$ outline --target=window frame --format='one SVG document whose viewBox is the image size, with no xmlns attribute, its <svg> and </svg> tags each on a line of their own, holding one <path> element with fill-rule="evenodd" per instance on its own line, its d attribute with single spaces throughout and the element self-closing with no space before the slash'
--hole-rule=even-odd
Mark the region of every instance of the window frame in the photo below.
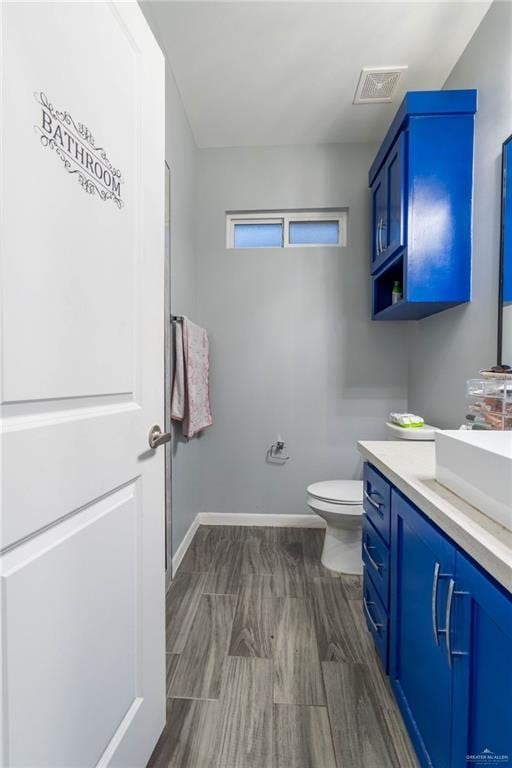
<svg viewBox="0 0 512 768">
<path fill-rule="evenodd" d="M 236 250 L 299 248 L 341 248 L 347 246 L 348 208 L 336 208 L 336 209 L 276 211 L 245 211 L 226 211 L 226 248 Z M 265 224 L 282 224 L 283 230 L 282 245 L 254 246 L 235 247 L 235 224 L 253 224 L 257 223 Z M 338 222 L 338 243 L 290 243 L 289 238 L 290 222 L 309 222 L 334 221 Z"/>
<path fill-rule="evenodd" d="M 284 224 L 282 216 L 272 216 L 268 214 L 253 213 L 235 214 L 226 213 L 227 237 L 228 248 L 238 250 L 246 250 L 255 248 L 259 249 L 278 248 L 282 248 L 283 246 L 270 245 L 264 246 L 243 246 L 239 247 L 235 246 L 235 225 L 240 224 L 279 224 L 283 226 L 282 242 L 284 242 Z"/>
</svg>

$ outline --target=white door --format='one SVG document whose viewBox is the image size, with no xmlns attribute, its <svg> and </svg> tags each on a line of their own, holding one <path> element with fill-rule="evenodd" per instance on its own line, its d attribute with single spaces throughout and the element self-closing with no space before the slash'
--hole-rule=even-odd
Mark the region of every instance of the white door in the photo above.
<svg viewBox="0 0 512 768">
<path fill-rule="evenodd" d="M 92 766 L 144 767 L 165 721 L 164 619 L 164 447 L 150 450 L 147 435 L 152 424 L 163 424 L 164 60 L 136 3 L 100 2 L 6 3 L 1 8 L 1 159 L 0 220 L 1 320 L 1 539 L 0 543 L 1 631 L 1 765 L 19 768 L 88 768 Z"/>
</svg>

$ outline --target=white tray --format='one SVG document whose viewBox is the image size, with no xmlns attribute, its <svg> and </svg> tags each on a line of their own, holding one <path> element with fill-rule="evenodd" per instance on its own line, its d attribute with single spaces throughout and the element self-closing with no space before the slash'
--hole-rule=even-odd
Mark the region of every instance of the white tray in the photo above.
<svg viewBox="0 0 512 768">
<path fill-rule="evenodd" d="M 387 426 L 395 437 L 406 440 L 427 441 L 434 441 L 437 428 L 427 424 L 422 427 L 403 428 L 393 424 L 391 422 L 387 422 Z"/>
</svg>

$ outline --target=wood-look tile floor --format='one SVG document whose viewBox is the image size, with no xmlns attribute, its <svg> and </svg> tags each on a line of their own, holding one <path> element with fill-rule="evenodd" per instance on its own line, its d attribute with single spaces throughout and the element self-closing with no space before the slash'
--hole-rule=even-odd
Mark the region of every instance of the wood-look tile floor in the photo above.
<svg viewBox="0 0 512 768">
<path fill-rule="evenodd" d="M 229 527 L 200 526 L 167 595 L 167 724 L 147 768 L 418 768 L 416 760 L 392 694 L 375 653 L 362 615 L 360 578 L 335 575 L 319 563 L 324 533 L 321 529 Z"/>
</svg>

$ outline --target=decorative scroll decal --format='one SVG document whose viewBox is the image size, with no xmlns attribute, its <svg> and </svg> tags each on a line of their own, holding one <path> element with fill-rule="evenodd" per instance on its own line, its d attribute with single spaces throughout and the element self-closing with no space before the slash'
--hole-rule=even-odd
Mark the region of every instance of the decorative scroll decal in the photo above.
<svg viewBox="0 0 512 768">
<path fill-rule="evenodd" d="M 121 171 L 113 166 L 103 148 L 96 146 L 94 136 L 85 125 L 76 122 L 68 112 L 55 109 L 43 92 L 37 92 L 33 95 L 41 107 L 41 124 L 33 126 L 43 146 L 55 151 L 68 173 L 75 174 L 82 189 L 92 195 L 98 195 L 103 201 L 112 200 L 118 208 L 122 208 L 124 204 L 121 198 L 121 186 L 124 182 Z"/>
</svg>

